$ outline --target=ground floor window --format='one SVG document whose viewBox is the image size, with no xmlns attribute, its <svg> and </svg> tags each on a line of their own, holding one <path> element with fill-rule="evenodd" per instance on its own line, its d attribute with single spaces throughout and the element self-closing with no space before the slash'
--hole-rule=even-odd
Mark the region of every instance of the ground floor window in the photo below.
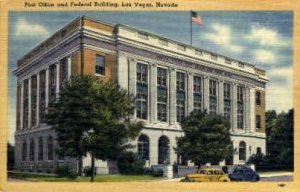
<svg viewBox="0 0 300 192">
<path fill-rule="evenodd" d="M 41 137 L 39 138 L 38 147 L 38 160 L 41 161 L 43 160 L 43 138 Z"/>
<path fill-rule="evenodd" d="M 170 144 L 168 137 L 164 136 L 162 136 L 159 138 L 158 147 L 158 164 L 166 164 L 170 163 L 170 149 L 169 142 Z"/>
<path fill-rule="evenodd" d="M 30 161 L 34 161 L 35 153 L 34 146 L 34 142 L 35 141 L 31 140 L 30 145 Z"/>
<path fill-rule="evenodd" d="M 49 136 L 48 139 L 48 160 L 53 160 L 54 153 L 54 149 L 53 140 L 52 136 Z"/>
<path fill-rule="evenodd" d="M 140 135 L 138 139 L 138 153 L 142 159 L 143 158 L 145 160 L 149 160 L 149 138 L 145 135 Z"/>
<path fill-rule="evenodd" d="M 26 161 L 27 151 L 27 145 L 26 141 L 23 141 L 22 148 L 22 161 Z"/>
</svg>

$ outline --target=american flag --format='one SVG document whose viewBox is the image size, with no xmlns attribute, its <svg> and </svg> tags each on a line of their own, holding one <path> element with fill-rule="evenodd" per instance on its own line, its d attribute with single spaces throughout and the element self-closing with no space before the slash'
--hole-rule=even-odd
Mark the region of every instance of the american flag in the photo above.
<svg viewBox="0 0 300 192">
<path fill-rule="evenodd" d="M 202 25 L 202 19 L 201 18 L 196 12 L 192 11 L 191 12 L 191 19 L 193 23 L 200 25 Z"/>
</svg>

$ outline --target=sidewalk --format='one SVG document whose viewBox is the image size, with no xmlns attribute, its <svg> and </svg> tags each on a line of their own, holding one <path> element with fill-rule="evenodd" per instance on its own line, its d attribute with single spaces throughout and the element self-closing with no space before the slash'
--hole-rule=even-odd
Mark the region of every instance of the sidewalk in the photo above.
<svg viewBox="0 0 300 192">
<path fill-rule="evenodd" d="M 261 178 L 273 177 L 280 176 L 292 176 L 293 174 L 293 172 L 277 172 L 279 173 L 273 172 L 275 173 L 263 173 L 259 174 Z"/>
</svg>

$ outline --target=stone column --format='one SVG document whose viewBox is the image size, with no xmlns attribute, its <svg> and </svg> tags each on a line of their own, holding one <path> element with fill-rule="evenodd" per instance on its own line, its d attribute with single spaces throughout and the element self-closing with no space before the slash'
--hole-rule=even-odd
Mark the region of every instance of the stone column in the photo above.
<svg viewBox="0 0 300 192">
<path fill-rule="evenodd" d="M 232 121 L 231 126 L 232 124 L 232 130 L 233 132 L 237 131 L 237 85 L 238 84 L 234 83 L 232 85 Z"/>
<path fill-rule="evenodd" d="M 187 94 L 187 115 L 188 115 L 192 112 L 194 108 L 193 95 L 194 91 L 193 87 L 194 85 L 193 78 L 194 78 L 192 73 L 188 73 L 187 76 L 188 74 L 187 81 L 187 92 L 186 90 Z"/>
<path fill-rule="evenodd" d="M 60 97 L 59 96 L 60 88 L 60 63 L 58 63 L 60 62 L 56 63 L 56 98 Z"/>
<path fill-rule="evenodd" d="M 68 74 L 68 78 L 69 80 L 72 74 L 72 73 L 71 69 L 72 71 L 71 67 L 72 63 L 71 62 L 71 56 L 70 56 L 68 57 L 67 58 L 67 66 Z"/>
<path fill-rule="evenodd" d="M 218 102 L 218 112 L 220 115 L 224 115 L 224 82 L 221 80 L 219 80 L 218 83 L 218 100 L 217 98 Z"/>
<path fill-rule="evenodd" d="M 209 114 L 209 79 L 206 75 L 203 79 L 204 83 L 203 81 L 203 97 L 204 103 L 203 107 L 205 111 L 206 110 Z"/>
<path fill-rule="evenodd" d="M 149 164 L 152 165 L 157 165 L 158 163 L 158 141 L 159 137 L 156 132 L 152 135 L 149 135 L 150 142 L 149 147 L 149 162 L 150 160 Z"/>
<path fill-rule="evenodd" d="M 172 67 L 169 71 L 170 75 L 169 74 L 170 79 L 169 84 L 169 122 L 171 125 L 176 123 L 176 70 L 173 68 Z"/>
<path fill-rule="evenodd" d="M 29 77 L 28 80 L 28 129 L 31 129 L 31 77 Z"/>
<path fill-rule="evenodd" d="M 47 67 L 45 71 L 46 71 L 45 74 L 45 105 L 46 111 L 47 113 L 47 109 L 49 101 L 49 67 Z"/>
<path fill-rule="evenodd" d="M 21 81 L 21 92 L 20 96 L 21 94 L 20 103 L 20 130 L 24 130 L 23 123 L 23 110 L 24 100 L 23 102 L 24 96 L 24 81 Z"/>
<path fill-rule="evenodd" d="M 247 121 L 246 123 L 247 119 L 247 95 L 246 86 L 244 86 L 243 93 L 243 99 L 244 103 L 243 108 L 244 106 L 243 111 L 243 118 L 244 116 L 243 121 L 244 119 L 243 124 L 243 131 L 246 132 L 247 132 L 247 126 L 246 128 L 247 123 L 246 125 Z"/>
<path fill-rule="evenodd" d="M 250 132 L 255 132 L 256 126 L 256 122 L 255 107 L 256 103 L 255 105 L 255 91 L 254 87 L 250 87 Z"/>
<path fill-rule="evenodd" d="M 135 59 L 129 58 L 131 59 L 128 59 L 129 76 L 128 83 L 128 89 L 129 93 L 135 96 L 136 96 L 136 67 L 137 63 Z M 134 116 L 132 117 L 136 117 L 136 111 L 135 109 Z"/>
<path fill-rule="evenodd" d="M 251 130 L 250 122 L 251 118 L 250 114 L 251 116 L 250 109 L 250 87 L 246 86 L 245 89 L 245 128 L 246 132 L 251 132 L 250 128 Z"/>
<path fill-rule="evenodd" d="M 37 76 L 37 88 L 36 86 L 37 90 L 37 94 L 36 107 L 36 124 L 38 127 L 40 119 L 39 115 L 40 115 L 39 111 L 40 107 L 39 109 L 40 97 L 40 73 L 37 73 L 36 78 Z"/>
<path fill-rule="evenodd" d="M 155 64 L 151 64 L 150 67 L 150 84 L 149 82 L 150 90 L 150 94 L 149 92 L 150 97 L 149 99 L 150 117 L 149 119 L 151 123 L 155 122 L 157 119 L 157 66 Z"/>
</svg>

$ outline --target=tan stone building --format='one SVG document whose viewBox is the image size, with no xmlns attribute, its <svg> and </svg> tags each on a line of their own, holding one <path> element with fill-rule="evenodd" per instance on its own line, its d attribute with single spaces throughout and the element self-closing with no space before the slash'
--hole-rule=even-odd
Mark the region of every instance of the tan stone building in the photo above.
<svg viewBox="0 0 300 192">
<path fill-rule="evenodd" d="M 243 164 L 254 153 L 265 153 L 265 86 L 268 80 L 264 71 L 251 64 L 240 61 L 178 42 L 124 25 L 113 25 L 85 17 L 79 17 L 41 43 L 19 60 L 17 68 L 14 72 L 17 78 L 17 129 L 15 134 L 16 148 L 15 156 L 17 169 L 27 171 L 52 172 L 57 165 L 66 163 L 76 166 L 76 160 L 69 158 L 60 159 L 55 153 L 55 148 L 57 148 L 56 135 L 53 129 L 45 123 L 48 102 L 58 98 L 61 84 L 66 81 L 73 74 L 88 74 L 115 80 L 123 87 L 137 96 L 135 118 L 145 121 L 146 127 L 135 141 L 136 149 L 146 161 L 146 166 L 168 163 L 172 164 L 178 160 L 173 148 L 176 144 L 176 137 L 184 136 L 179 122 L 193 110 L 206 110 L 210 113 L 216 113 L 224 115 L 231 125 L 231 135 L 234 146 L 237 150 L 233 158 L 233 164 Z M 98 161 L 96 165 L 100 171 L 107 172 L 107 162 Z M 85 159 L 84 164 L 88 165 L 89 161 Z"/>
</svg>

